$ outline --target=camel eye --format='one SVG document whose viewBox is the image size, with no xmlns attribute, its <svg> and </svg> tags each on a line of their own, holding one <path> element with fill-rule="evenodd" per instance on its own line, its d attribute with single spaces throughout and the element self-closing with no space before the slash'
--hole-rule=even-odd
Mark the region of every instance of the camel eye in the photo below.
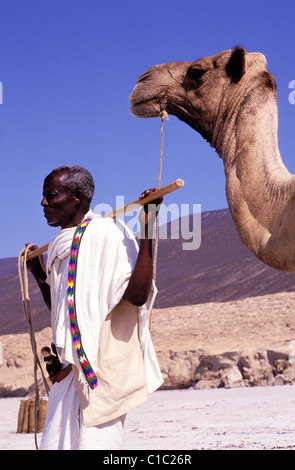
<svg viewBox="0 0 295 470">
<path fill-rule="evenodd" d="M 197 82 L 199 81 L 206 72 L 207 71 L 195 68 L 190 68 L 187 73 L 189 77 Z"/>
</svg>

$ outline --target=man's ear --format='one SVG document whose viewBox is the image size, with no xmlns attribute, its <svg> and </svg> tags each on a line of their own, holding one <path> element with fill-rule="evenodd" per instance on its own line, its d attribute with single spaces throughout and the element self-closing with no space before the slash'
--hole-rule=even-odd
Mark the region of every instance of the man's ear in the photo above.
<svg viewBox="0 0 295 470">
<path fill-rule="evenodd" d="M 77 205 L 82 203 L 83 198 L 83 194 L 81 190 L 77 189 L 74 193 L 75 201 Z"/>
<path fill-rule="evenodd" d="M 245 73 L 246 69 L 246 53 L 245 49 L 241 47 L 237 47 L 232 53 L 232 54 L 226 66 L 226 70 L 227 74 L 233 81 L 238 82 L 242 77 Z"/>
</svg>

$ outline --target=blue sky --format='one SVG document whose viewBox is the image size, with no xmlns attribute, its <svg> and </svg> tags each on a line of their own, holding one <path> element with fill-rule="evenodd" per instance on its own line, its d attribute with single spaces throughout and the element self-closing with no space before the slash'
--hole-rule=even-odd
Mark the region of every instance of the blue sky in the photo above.
<svg viewBox="0 0 295 470">
<path fill-rule="evenodd" d="M 129 96 L 139 75 L 154 64 L 178 60 L 190 61 L 241 45 L 251 52 L 263 52 L 267 58 L 269 71 L 275 75 L 278 86 L 279 128 L 279 144 L 284 163 L 295 174 L 294 150 L 295 106 L 289 103 L 289 82 L 295 79 L 294 31 L 295 27 L 295 5 L 293 0 L 276 1 L 188 0 L 107 0 L 0 0 L 0 80 L 3 92 L 3 102 L 0 106 L 1 196 L 1 215 L 3 227 L 1 239 L 0 258 L 17 256 L 26 241 L 42 245 L 51 239 L 56 232 L 46 224 L 40 204 L 44 177 L 55 167 L 64 164 L 76 164 L 84 166 L 93 174 L 96 185 L 93 207 L 102 202 L 115 206 L 116 195 L 124 195 L 126 203 L 136 199 L 143 189 L 157 185 L 160 141 L 160 119 L 139 119 L 130 114 Z M 222 162 L 212 148 L 197 133 L 174 117 L 164 124 L 164 137 L 162 186 L 178 178 L 184 178 L 185 187 L 166 198 L 166 204 L 201 204 L 202 211 L 227 208 L 224 187 L 225 182 Z"/>
</svg>

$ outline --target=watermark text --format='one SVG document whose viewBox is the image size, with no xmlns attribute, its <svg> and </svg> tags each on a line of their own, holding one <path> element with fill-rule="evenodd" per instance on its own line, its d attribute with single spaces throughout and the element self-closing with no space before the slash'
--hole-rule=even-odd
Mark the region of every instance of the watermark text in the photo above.
<svg viewBox="0 0 295 470">
<path fill-rule="evenodd" d="M 289 103 L 294 105 L 295 103 L 295 80 L 293 80 L 289 82 L 289 89 L 293 89 L 294 90 L 289 93 Z"/>
<path fill-rule="evenodd" d="M 181 204 L 180 206 L 174 203 L 167 205 L 163 203 L 158 207 L 154 204 L 148 205 L 150 212 L 159 209 L 159 239 L 182 239 L 182 250 L 197 250 L 201 244 L 201 204 Z M 118 218 L 122 220 L 130 232 L 138 238 L 141 238 L 141 228 L 139 218 L 139 213 L 143 206 L 136 204 L 131 204 L 125 213 L 119 215 Z M 113 208 L 109 204 L 101 203 L 95 206 L 93 212 L 102 216 L 106 215 L 110 216 L 113 212 Z M 126 207 L 124 203 L 124 196 L 116 196 L 116 206 L 115 211 L 120 211 L 121 207 Z M 150 238 L 155 238 L 154 220 L 149 230 Z"/>
</svg>

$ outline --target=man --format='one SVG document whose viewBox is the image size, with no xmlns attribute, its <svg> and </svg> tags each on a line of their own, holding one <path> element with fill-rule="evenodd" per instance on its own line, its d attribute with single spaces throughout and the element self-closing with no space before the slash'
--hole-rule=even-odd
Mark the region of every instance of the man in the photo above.
<svg viewBox="0 0 295 470">
<path fill-rule="evenodd" d="M 49 246 L 46 269 L 42 257 L 30 259 L 27 266 L 36 279 L 46 304 L 51 311 L 53 339 L 62 367 L 52 378 L 53 385 L 50 391 L 47 416 L 42 438 L 40 449 L 119 449 L 124 447 L 123 427 L 126 413 L 146 400 L 148 393 L 158 388 L 163 381 L 149 334 L 148 321 L 156 290 L 153 284 L 153 275 L 151 239 L 148 232 L 154 224 L 155 213 L 148 212 L 146 206 L 140 214 L 141 233 L 139 248 L 133 236 L 121 221 L 97 216 L 89 209 L 94 190 L 93 178 L 85 168 L 74 166 L 63 166 L 53 170 L 44 180 L 42 205 L 48 225 L 61 228 Z M 71 250 L 74 234 L 82 220 L 85 228 L 77 250 Z M 76 270 L 75 275 L 69 274 L 73 263 Z M 142 193 L 143 198 L 153 190 Z"/>
</svg>

